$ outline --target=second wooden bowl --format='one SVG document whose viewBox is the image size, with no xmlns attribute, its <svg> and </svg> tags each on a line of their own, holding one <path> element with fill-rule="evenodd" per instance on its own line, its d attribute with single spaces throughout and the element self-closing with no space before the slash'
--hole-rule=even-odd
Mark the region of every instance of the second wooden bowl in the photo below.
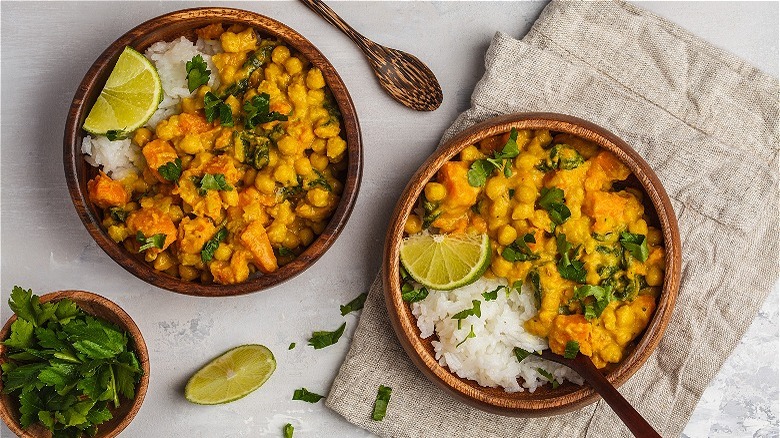
<svg viewBox="0 0 780 438">
<path fill-rule="evenodd" d="M 571 134 L 593 142 L 616 155 L 633 173 L 641 190 L 647 195 L 650 205 L 646 206 L 647 213 L 656 219 L 662 232 L 666 254 L 666 268 L 663 287 L 656 311 L 644 333 L 636 340 L 633 348 L 621 362 L 604 370 L 607 379 L 617 388 L 640 368 L 658 344 L 671 317 L 679 285 L 681 265 L 679 232 L 676 217 L 668 197 L 658 178 L 646 162 L 626 143 L 605 129 L 584 120 L 565 115 L 549 113 L 520 113 L 493 118 L 471 127 L 450 140 L 428 159 L 415 174 L 405 189 L 393 213 L 386 238 L 382 273 L 386 306 L 394 330 L 402 346 L 413 362 L 428 379 L 454 397 L 470 405 L 496 414 L 521 417 L 537 417 L 555 415 L 572 411 L 598 400 L 598 394 L 588 385 L 579 386 L 567 381 L 555 390 L 546 385 L 533 392 L 506 393 L 503 389 L 482 387 L 473 381 L 460 378 L 438 363 L 431 343 L 433 336 L 423 340 L 409 305 L 402 300 L 399 270 L 399 252 L 406 220 L 414 208 L 425 185 L 444 164 L 465 148 L 491 136 L 508 132 L 514 127 L 518 129 L 542 129 Z"/>
<path fill-rule="evenodd" d="M 67 119 L 64 140 L 64 163 L 66 178 L 72 200 L 81 220 L 98 245 L 115 261 L 135 276 L 153 285 L 179 293 L 200 296 L 226 296 L 244 294 L 270 288 L 299 274 L 315 263 L 334 242 L 347 222 L 356 200 L 362 173 L 362 142 L 357 115 L 349 93 L 339 74 L 323 54 L 301 34 L 281 23 L 265 16 L 244 10 L 214 7 L 191 9 L 173 12 L 150 20 L 127 32 L 102 53 L 86 74 L 75 95 Z M 254 273 L 246 282 L 228 285 L 188 282 L 155 270 L 139 256 L 128 252 L 122 245 L 115 243 L 101 226 L 101 215 L 88 198 L 87 183 L 98 171 L 86 162 L 81 151 L 82 140 L 86 134 L 81 128 L 88 113 L 101 91 L 115 63 L 125 46 L 130 46 L 141 52 L 157 41 L 169 41 L 183 36 L 194 39 L 195 30 L 213 23 L 236 24 L 255 28 L 263 37 L 277 38 L 302 55 L 321 70 L 342 114 L 344 138 L 347 144 L 347 170 L 340 202 L 324 231 L 307 249 L 294 260 L 271 274 Z"/>
<path fill-rule="evenodd" d="M 119 408 L 111 410 L 113 418 L 99 426 L 96 438 L 115 437 L 128 426 L 135 416 L 143 403 L 148 386 L 150 369 L 148 350 L 142 334 L 132 319 L 120 306 L 101 296 L 90 292 L 73 290 L 68 290 L 46 294 L 40 297 L 41 303 L 66 299 L 72 300 L 86 313 L 103 319 L 114 324 L 129 334 L 130 341 L 129 345 L 136 354 L 143 372 L 135 391 L 135 398 L 131 400 L 121 399 Z M 27 438 L 47 438 L 52 435 L 45 427 L 38 423 L 34 423 L 28 429 L 23 429 L 19 421 L 19 411 L 18 400 L 10 394 L 2 393 L 0 397 L 0 417 L 12 431 L 20 437 Z M 6 340 L 10 335 L 11 326 L 18 318 L 14 315 L 6 323 L 0 331 L 0 340 Z M 6 362 L 7 347 L 0 343 L 0 363 Z M 0 393 L 3 387 L 2 379 L 0 379 Z"/>
</svg>

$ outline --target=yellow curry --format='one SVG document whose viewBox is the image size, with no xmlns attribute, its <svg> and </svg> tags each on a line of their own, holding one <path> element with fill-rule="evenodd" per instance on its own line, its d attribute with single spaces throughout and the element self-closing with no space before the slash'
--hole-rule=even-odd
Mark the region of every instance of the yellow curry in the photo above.
<svg viewBox="0 0 780 438">
<path fill-rule="evenodd" d="M 203 39 L 219 39 L 223 51 L 212 56 L 221 84 L 215 91 L 202 84 L 191 98 L 183 99 L 180 113 L 160 122 L 154 132 L 144 127 L 131 134 L 130 139 L 141 148 L 146 164 L 141 173 L 116 182 L 102 172 L 88 183 L 89 199 L 104 211 L 103 225 L 112 239 L 123 244 L 131 252 L 142 252 L 155 269 L 186 280 L 227 284 L 243 282 L 255 271 L 271 273 L 300 254 L 324 229 L 339 200 L 343 187 L 340 177 L 346 168 L 346 142 L 340 135 L 340 115 L 327 88 L 321 71 L 276 40 L 259 39 L 254 29 L 234 26 L 224 30 L 222 25 L 216 24 L 196 31 Z"/>
<path fill-rule="evenodd" d="M 660 230 L 649 225 L 642 202 L 643 194 L 624 183 L 632 173 L 613 154 L 575 136 L 540 130 L 514 130 L 510 133 L 492 137 L 463 149 L 458 158 L 445 163 L 432 181 L 426 185 L 415 214 L 410 215 L 405 225 L 406 234 L 416 234 L 427 228 L 439 233 L 487 233 L 491 241 L 493 259 L 485 276 L 503 277 L 516 287 L 528 281 L 534 292 L 539 312 L 524 325 L 528 332 L 548 339 L 551 351 L 563 355 L 572 344 L 601 368 L 620 361 L 629 345 L 646 327 L 654 311 L 663 280 L 664 252 Z"/>
</svg>

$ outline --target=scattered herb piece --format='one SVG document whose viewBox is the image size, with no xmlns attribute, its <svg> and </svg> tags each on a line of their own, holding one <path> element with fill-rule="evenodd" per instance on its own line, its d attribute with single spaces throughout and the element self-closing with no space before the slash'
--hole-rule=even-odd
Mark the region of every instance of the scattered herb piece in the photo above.
<svg viewBox="0 0 780 438">
<path fill-rule="evenodd" d="M 579 153 L 577 150 L 566 144 L 556 144 L 551 149 L 548 158 L 541 161 L 536 167 L 536 169 L 545 172 L 558 169 L 567 170 L 575 169 L 585 162 L 584 158 Z"/>
<path fill-rule="evenodd" d="M 392 389 L 381 384 L 379 387 L 372 414 L 372 419 L 375 421 L 382 421 L 386 414 L 386 412 L 391 395 Z"/>
<path fill-rule="evenodd" d="M 502 288 L 506 288 L 506 286 L 498 286 L 497 288 L 489 292 L 486 292 L 482 293 L 483 298 L 485 298 L 485 301 L 492 301 L 497 299 L 498 293 Z"/>
<path fill-rule="evenodd" d="M 163 233 L 159 233 L 149 237 L 144 236 L 143 232 L 138 231 L 136 235 L 136 239 L 141 245 L 138 252 L 141 252 L 151 248 L 163 249 L 167 236 Z"/>
<path fill-rule="evenodd" d="M 168 162 L 161 166 L 157 169 L 159 174 L 166 180 L 172 182 L 177 182 L 181 176 L 182 170 L 182 162 L 180 158 L 176 158 L 173 162 Z"/>
<path fill-rule="evenodd" d="M 135 387 L 142 374 L 139 362 L 134 352 L 128 349 L 128 335 L 109 322 L 86 314 L 72 301 L 67 299 L 41 304 L 39 297 L 29 291 L 16 286 L 10 295 L 9 305 L 18 318 L 11 326 L 10 336 L 3 343 L 7 349 L 7 361 L 2 364 L 4 392 L 18 399 L 21 425 L 25 429 L 38 421 L 52 432 L 53 436 L 76 437 L 85 432 L 96 431 L 98 425 L 113 418 L 107 404 L 113 403 L 115 409 L 120 403 L 120 396 L 129 399 L 135 398 Z"/>
<path fill-rule="evenodd" d="M 539 259 L 539 255 L 535 254 L 528 245 L 528 243 L 536 243 L 536 240 L 533 234 L 527 233 L 521 238 L 516 239 L 514 242 L 504 248 L 501 254 L 504 259 L 510 262 L 514 262 L 535 260 Z"/>
<path fill-rule="evenodd" d="M 222 242 L 227 238 L 228 234 L 228 229 L 222 226 L 203 246 L 201 252 L 201 258 L 204 263 L 208 263 L 213 259 L 214 253 Z"/>
<path fill-rule="evenodd" d="M 295 348 L 296 344 L 294 341 L 292 344 L 291 342 L 288 348 L 288 350 L 291 350 Z"/>
<path fill-rule="evenodd" d="M 351 312 L 359 310 L 363 308 L 365 301 L 367 297 L 367 293 L 363 292 L 351 301 L 345 305 L 341 305 L 340 308 L 341 314 L 342 316 L 346 315 Z"/>
<path fill-rule="evenodd" d="M 284 257 L 295 257 L 295 252 L 290 249 L 286 247 L 283 246 L 278 248 L 278 252 L 279 256 Z"/>
<path fill-rule="evenodd" d="M 186 79 L 187 77 L 188 89 L 191 94 L 202 85 L 207 84 L 210 76 L 211 71 L 207 69 L 208 66 L 200 54 L 198 54 L 189 61 L 187 61 L 185 66 L 187 74 Z"/>
<path fill-rule="evenodd" d="M 292 400 L 297 400 L 304 401 L 310 403 L 316 403 L 325 397 L 323 396 L 309 391 L 305 388 L 295 389 Z"/>
<path fill-rule="evenodd" d="M 642 262 L 646 261 L 649 255 L 646 236 L 639 234 L 635 234 L 628 232 L 622 232 L 620 236 L 620 243 L 634 258 Z"/>
<path fill-rule="evenodd" d="M 480 187 L 484 185 L 489 175 L 496 169 L 502 169 L 504 176 L 508 178 L 512 176 L 511 164 L 511 160 L 519 155 L 519 148 L 516 142 L 518 134 L 516 129 L 512 128 L 510 132 L 510 137 L 500 152 L 495 152 L 493 157 L 476 160 L 471 166 L 467 174 L 469 184 L 474 187 Z"/>
<path fill-rule="evenodd" d="M 284 438 L 293 438 L 294 427 L 289 423 L 288 423 L 283 427 L 283 432 Z"/>
<path fill-rule="evenodd" d="M 266 93 L 262 93 L 255 96 L 250 100 L 245 102 L 243 108 L 247 115 L 245 121 L 246 128 L 251 130 L 257 125 L 267 123 L 271 121 L 287 121 L 288 117 L 278 112 L 269 110 L 270 102 L 270 95 Z"/>
<path fill-rule="evenodd" d="M 309 182 L 308 184 L 308 188 L 311 189 L 318 186 L 329 192 L 333 192 L 333 188 L 328 182 L 323 173 L 316 169 L 313 170 L 318 176 L 318 178 Z"/>
<path fill-rule="evenodd" d="M 526 358 L 532 354 L 532 352 L 523 349 L 519 347 L 514 347 L 513 352 L 519 363 L 520 362 L 521 362 Z"/>
<path fill-rule="evenodd" d="M 582 303 L 584 311 L 584 315 L 586 319 L 591 319 L 598 318 L 609 304 L 609 303 L 615 299 L 611 286 L 604 286 L 584 285 L 576 288 L 572 297 L 572 300 L 578 300 Z M 596 302 L 593 304 L 586 302 L 585 298 L 592 297 Z"/>
<path fill-rule="evenodd" d="M 243 147 L 244 162 L 250 165 L 257 170 L 261 170 L 263 168 L 269 163 L 270 159 L 269 147 L 271 143 L 270 139 L 264 136 L 254 134 L 247 131 L 242 131 L 236 134 Z"/>
<path fill-rule="evenodd" d="M 124 223 L 129 215 L 129 212 L 125 210 L 121 207 L 112 207 L 109 211 L 111 218 L 118 222 Z"/>
<path fill-rule="evenodd" d="M 204 110 L 206 118 L 209 123 L 213 122 L 218 117 L 222 126 L 232 127 L 234 125 L 231 107 L 218 97 L 211 92 L 207 92 L 204 96 Z"/>
<path fill-rule="evenodd" d="M 129 132 L 122 130 L 110 130 L 106 132 L 106 136 L 109 141 L 113 141 L 126 139 L 129 135 Z"/>
<path fill-rule="evenodd" d="M 552 389 L 555 389 L 560 386 L 560 384 L 556 378 L 550 373 L 542 368 L 537 368 L 537 372 L 548 380 L 552 385 Z"/>
<path fill-rule="evenodd" d="M 533 288 L 533 293 L 537 308 L 541 307 L 541 303 L 544 295 L 540 277 L 539 272 L 536 270 L 529 272 L 528 278 Z"/>
<path fill-rule="evenodd" d="M 563 224 L 571 215 L 569 208 L 564 203 L 564 192 L 562 189 L 555 187 L 551 188 L 543 187 L 540 192 L 540 196 L 537 202 L 539 206 L 547 211 L 552 221 L 557 225 Z"/>
<path fill-rule="evenodd" d="M 314 331 L 311 338 L 308 344 L 316 349 L 321 349 L 337 343 L 339 339 L 342 335 L 345 329 L 347 323 L 343 323 L 337 330 L 331 332 L 325 331 Z"/>
<path fill-rule="evenodd" d="M 197 184 L 199 193 L 203 196 L 207 193 L 207 190 L 211 190 L 232 191 L 233 187 L 227 182 L 224 174 L 218 173 L 216 174 L 205 174 L 200 180 Z"/>
<path fill-rule="evenodd" d="M 580 346 L 578 342 L 573 340 L 571 340 L 566 343 L 564 357 L 568 359 L 574 359 L 579 352 Z"/>
<path fill-rule="evenodd" d="M 464 319 L 472 315 L 479 317 L 481 317 L 480 300 L 472 300 L 473 307 L 459 312 L 453 315 L 451 319 L 459 320 L 459 321 Z"/>
<path fill-rule="evenodd" d="M 584 263 L 578 260 L 572 260 L 573 257 L 576 257 L 579 251 L 579 247 L 572 249 L 571 245 L 566 239 L 566 234 L 557 234 L 556 239 L 557 247 L 560 258 L 557 264 L 557 268 L 561 276 L 566 279 L 581 283 L 584 283 L 587 272 L 584 268 Z"/>
<path fill-rule="evenodd" d="M 473 325 L 470 326 L 470 331 L 464 339 L 456 345 L 456 348 L 463 344 L 465 341 L 476 336 L 473 330 Z"/>
<path fill-rule="evenodd" d="M 428 296 L 429 292 L 426 287 L 422 287 L 416 290 L 410 283 L 405 283 L 402 287 L 402 300 L 406 302 L 411 303 L 423 300 Z"/>
</svg>

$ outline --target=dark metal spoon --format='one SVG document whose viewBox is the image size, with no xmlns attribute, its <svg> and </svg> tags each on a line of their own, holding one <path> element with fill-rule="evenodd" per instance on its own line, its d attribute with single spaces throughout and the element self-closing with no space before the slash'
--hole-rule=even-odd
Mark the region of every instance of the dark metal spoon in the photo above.
<svg viewBox="0 0 780 438">
<path fill-rule="evenodd" d="M 636 437 L 647 438 L 661 437 L 654 429 L 633 407 L 601 373 L 587 356 L 579 354 L 573 359 L 568 359 L 545 349 L 541 354 L 542 358 L 565 365 L 580 374 L 609 405 Z"/>
<path fill-rule="evenodd" d="M 365 37 L 356 31 L 324 3 L 320 0 L 301 0 L 308 7 L 344 33 L 363 51 L 379 81 L 382 88 L 396 100 L 406 106 L 419 111 L 433 111 L 439 107 L 443 99 L 442 90 L 434 74 L 427 66 L 414 56 L 405 52 L 380 45 Z"/>
</svg>

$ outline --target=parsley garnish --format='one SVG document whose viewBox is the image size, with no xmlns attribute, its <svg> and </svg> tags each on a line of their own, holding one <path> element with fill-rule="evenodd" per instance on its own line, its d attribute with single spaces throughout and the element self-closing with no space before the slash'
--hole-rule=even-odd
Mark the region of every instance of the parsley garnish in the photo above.
<svg viewBox="0 0 780 438">
<path fill-rule="evenodd" d="M 284 438 L 293 438 L 294 427 L 289 423 L 287 423 L 283 428 L 283 434 Z"/>
<path fill-rule="evenodd" d="M 218 117 L 222 126 L 232 127 L 234 125 L 231 107 L 218 97 L 211 92 L 207 92 L 204 96 L 204 111 L 208 122 L 211 123 Z"/>
<path fill-rule="evenodd" d="M 474 187 L 480 187 L 484 185 L 489 175 L 496 169 L 502 169 L 504 176 L 508 178 L 512 176 L 511 164 L 511 160 L 519 155 L 519 148 L 516 141 L 518 136 L 518 131 L 513 127 L 510 132 L 510 137 L 500 152 L 495 152 L 493 157 L 476 160 L 471 166 L 467 174 L 469 184 Z"/>
<path fill-rule="evenodd" d="M 531 284 L 533 288 L 533 293 L 537 308 L 541 307 L 541 303 L 543 298 L 543 289 L 541 285 L 541 281 L 540 276 L 538 271 L 534 270 L 534 271 L 529 272 L 528 277 Z"/>
<path fill-rule="evenodd" d="M 535 260 L 539 259 L 539 255 L 533 253 L 527 244 L 530 243 L 536 243 L 536 240 L 533 234 L 527 233 L 521 238 L 516 239 L 514 242 L 504 248 L 501 254 L 504 259 L 510 262 L 514 262 Z"/>
<path fill-rule="evenodd" d="M 642 262 L 646 261 L 649 255 L 646 236 L 639 234 L 635 234 L 628 232 L 622 232 L 620 236 L 620 243 L 634 258 Z"/>
<path fill-rule="evenodd" d="M 585 162 L 584 158 L 579 153 L 577 150 L 566 144 L 556 144 L 551 148 L 548 159 L 542 160 L 536 167 L 536 169 L 545 172 L 558 169 L 567 170 L 571 170 L 577 168 Z"/>
<path fill-rule="evenodd" d="M 69 299 L 41 304 L 39 297 L 29 291 L 16 286 L 10 294 L 9 305 L 18 318 L 11 326 L 10 336 L 3 343 L 7 349 L 7 360 L 2 365 L 4 392 L 18 399 L 21 427 L 26 428 L 39 421 L 56 436 L 81 436 L 83 432 L 96 431 L 98 425 L 113 418 L 108 404 L 116 408 L 120 405 L 120 396 L 132 400 L 135 396 L 135 388 L 143 372 L 135 353 L 128 349 L 128 335 L 113 324 L 87 314 Z"/>
<path fill-rule="evenodd" d="M 569 340 L 566 344 L 565 348 L 564 357 L 568 359 L 574 359 L 579 352 L 580 346 L 578 342 L 573 340 Z"/>
<path fill-rule="evenodd" d="M 473 330 L 473 323 L 470 327 L 470 331 L 464 339 L 456 345 L 456 348 L 463 344 L 465 341 L 476 336 Z"/>
<path fill-rule="evenodd" d="M 489 292 L 485 291 L 487 292 L 482 293 L 483 298 L 487 301 L 492 301 L 497 299 L 498 291 L 499 291 L 503 288 L 506 288 L 506 286 L 498 286 L 497 288 Z"/>
<path fill-rule="evenodd" d="M 478 300 L 472 300 L 473 307 L 468 309 L 463 310 L 453 315 L 451 319 L 458 320 L 460 325 L 460 321 L 466 318 L 469 316 L 473 315 L 477 317 L 481 317 L 481 312 L 480 305 L 482 303 Z"/>
<path fill-rule="evenodd" d="M 296 255 L 294 251 L 286 247 L 282 247 L 284 246 L 278 248 L 278 253 L 280 257 L 295 257 L 295 255 Z"/>
<path fill-rule="evenodd" d="M 603 311 L 615 297 L 614 297 L 611 286 L 604 286 L 584 285 L 576 288 L 572 297 L 572 300 L 579 300 L 583 305 L 585 318 L 589 320 L 600 317 Z M 595 304 L 590 304 L 585 302 L 586 297 L 593 297 L 595 301 Z"/>
<path fill-rule="evenodd" d="M 313 332 L 312 336 L 309 341 L 309 345 L 317 349 L 321 349 L 337 343 L 339 339 L 342 335 L 346 327 L 346 323 L 344 323 L 336 330 L 331 332 L 325 331 L 317 331 Z"/>
<path fill-rule="evenodd" d="M 423 300 L 428 296 L 429 292 L 424 286 L 419 289 L 415 289 L 409 282 L 405 282 L 402 287 L 402 299 L 403 301 L 411 303 Z"/>
<path fill-rule="evenodd" d="M 182 162 L 180 158 L 176 158 L 173 162 L 168 162 L 157 169 L 159 174 L 166 180 L 172 182 L 177 182 L 181 175 L 182 171 Z"/>
<path fill-rule="evenodd" d="M 549 372 L 545 370 L 542 368 L 537 368 L 537 372 L 542 376 L 546 378 L 552 385 L 552 389 L 555 389 L 560 386 L 560 384 L 556 378 Z"/>
<path fill-rule="evenodd" d="M 185 66 L 187 73 L 188 90 L 191 93 L 201 86 L 208 83 L 209 78 L 211 71 L 207 69 L 207 64 L 199 53 L 189 61 L 187 61 Z"/>
<path fill-rule="evenodd" d="M 562 278 L 581 283 L 584 283 L 587 272 L 584 268 L 584 263 L 578 260 L 571 260 L 572 256 L 576 257 L 579 251 L 579 247 L 572 249 L 571 245 L 566 239 L 566 234 L 558 234 L 556 238 L 557 247 L 560 258 L 557 264 L 558 271 Z"/>
<path fill-rule="evenodd" d="M 267 123 L 271 121 L 287 121 L 289 117 L 275 111 L 269 111 L 270 101 L 270 96 L 266 93 L 262 93 L 255 96 L 249 101 L 245 102 L 243 108 L 246 113 L 245 125 L 247 129 L 252 129 L 257 125 Z"/>
<path fill-rule="evenodd" d="M 211 190 L 232 191 L 233 187 L 227 182 L 224 174 L 218 173 L 216 174 L 205 174 L 196 184 L 198 187 L 198 191 L 203 197 L 207 192 L 207 190 Z"/>
<path fill-rule="evenodd" d="M 392 389 L 381 384 L 379 387 L 372 414 L 372 419 L 375 421 L 382 421 L 386 414 L 386 412 L 391 395 Z"/>
<path fill-rule="evenodd" d="M 106 132 L 106 136 L 109 141 L 113 141 L 126 139 L 129 135 L 129 132 L 122 130 L 110 130 Z"/>
<path fill-rule="evenodd" d="M 295 389 L 292 400 L 299 400 L 304 401 L 310 403 L 316 403 L 325 397 L 323 396 L 309 391 L 305 388 Z"/>
<path fill-rule="evenodd" d="M 295 342 L 291 343 L 290 344 L 288 347 L 288 350 L 291 350 L 295 348 L 296 344 Z"/>
<path fill-rule="evenodd" d="M 136 239 L 141 245 L 138 252 L 141 252 L 151 248 L 163 249 L 167 236 L 163 233 L 159 233 L 149 237 L 144 236 L 144 234 L 139 230 L 136 235 Z"/>
<path fill-rule="evenodd" d="M 345 305 L 341 305 L 340 308 L 341 314 L 342 316 L 346 315 L 351 312 L 359 310 L 363 308 L 365 301 L 367 297 L 367 293 L 363 292 L 351 301 Z"/>
<path fill-rule="evenodd" d="M 121 207 L 113 207 L 109 209 L 109 213 L 110 215 L 115 221 L 124 223 L 126 220 L 129 214 L 129 212 L 125 210 Z"/>
<path fill-rule="evenodd" d="M 223 241 L 227 238 L 228 232 L 227 228 L 222 227 L 203 245 L 201 252 L 201 258 L 204 263 L 208 263 L 213 259 L 214 253 L 217 249 L 222 241 Z"/>
<path fill-rule="evenodd" d="M 332 186 L 330 185 L 322 172 L 314 168 L 314 172 L 318 175 L 318 178 L 309 182 L 307 187 L 310 189 L 317 186 L 321 187 L 328 192 L 332 192 L 333 190 Z"/>
<path fill-rule="evenodd" d="M 532 354 L 532 352 L 523 349 L 519 347 L 514 347 L 513 352 L 519 363 L 520 362 L 521 362 L 526 358 Z"/>
<path fill-rule="evenodd" d="M 571 215 L 569 208 L 564 203 L 564 191 L 561 189 L 556 187 L 550 188 L 541 188 L 540 197 L 537 202 L 539 206 L 547 211 L 552 221 L 557 225 L 563 224 Z"/>
</svg>

